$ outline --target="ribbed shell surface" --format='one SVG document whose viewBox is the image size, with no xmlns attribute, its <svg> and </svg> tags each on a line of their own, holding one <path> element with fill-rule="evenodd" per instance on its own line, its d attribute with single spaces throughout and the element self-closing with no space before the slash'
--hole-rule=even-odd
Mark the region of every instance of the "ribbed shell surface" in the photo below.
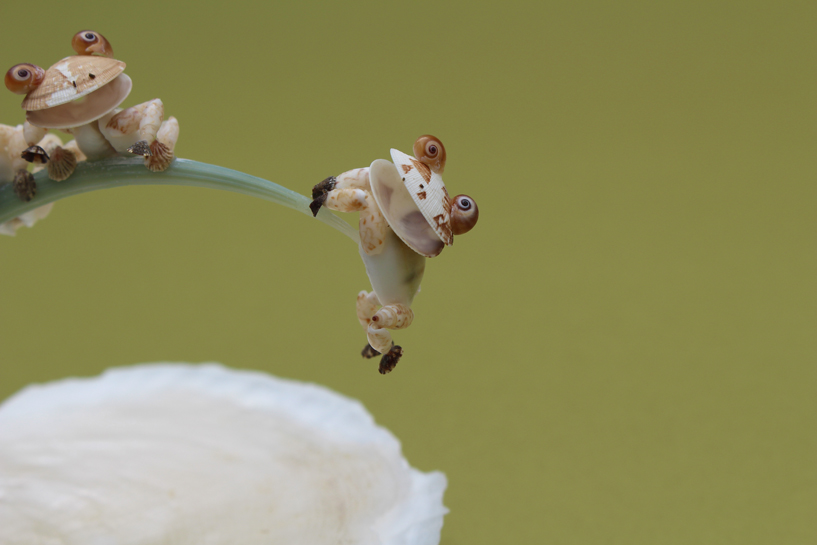
<svg viewBox="0 0 817 545">
<path fill-rule="evenodd" d="M 391 155 L 404 184 L 415 204 L 425 219 L 443 243 L 450 246 L 453 242 L 453 235 L 450 224 L 451 201 L 440 175 L 431 171 L 428 166 L 414 158 L 395 149 L 391 149 Z"/>
<path fill-rule="evenodd" d="M 70 102 L 95 91 L 113 80 L 124 71 L 126 63 L 106 57 L 86 55 L 78 55 L 64 58 L 49 68 L 41 85 L 27 95 L 22 104 L 22 108 L 28 111 L 36 111 L 50 108 Z"/>
</svg>

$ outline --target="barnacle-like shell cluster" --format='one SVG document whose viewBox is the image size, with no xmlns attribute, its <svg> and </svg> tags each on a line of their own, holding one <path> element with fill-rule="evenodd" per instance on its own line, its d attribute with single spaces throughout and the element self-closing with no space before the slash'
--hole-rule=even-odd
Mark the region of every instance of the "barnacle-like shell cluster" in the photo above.
<svg viewBox="0 0 817 545">
<path fill-rule="evenodd" d="M 32 177 L 27 168 L 28 164 L 21 155 L 29 146 L 25 135 L 34 136 L 40 135 L 40 131 L 31 129 L 28 124 L 15 126 L 0 124 L 0 185 L 11 184 L 13 190 L 22 200 L 27 201 L 35 197 L 36 193 L 36 186 Z M 53 206 L 49 204 L 40 207 L 0 224 L 0 234 L 14 236 L 19 227 L 23 226 L 32 227 L 38 220 L 47 216 Z M 42 146 L 49 146 L 53 138 L 58 138 L 54 135 L 46 135 L 35 143 Z M 34 170 L 45 168 L 43 164 L 35 164 Z"/>
</svg>

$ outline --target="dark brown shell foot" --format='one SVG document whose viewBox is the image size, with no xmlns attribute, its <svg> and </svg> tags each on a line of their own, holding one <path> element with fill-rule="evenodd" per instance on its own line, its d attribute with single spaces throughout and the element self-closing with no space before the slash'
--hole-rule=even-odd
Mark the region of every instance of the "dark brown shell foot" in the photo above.
<svg viewBox="0 0 817 545">
<path fill-rule="evenodd" d="M 166 170 L 170 165 L 174 158 L 174 153 L 168 146 L 157 140 L 149 145 L 150 156 L 145 158 L 146 167 L 153 172 L 160 172 Z"/>
<path fill-rule="evenodd" d="M 384 354 L 380 361 L 379 370 L 380 374 L 386 374 L 392 371 L 395 367 L 403 354 L 403 349 L 399 346 L 392 346 L 388 353 Z"/>
<path fill-rule="evenodd" d="M 24 202 L 29 202 L 36 194 L 37 190 L 35 181 L 33 175 L 26 170 L 21 170 L 16 173 L 13 182 L 13 188 L 16 195 Z"/>
<path fill-rule="evenodd" d="M 152 152 L 149 145 L 147 141 L 143 140 L 140 140 L 128 148 L 127 147 L 127 151 L 132 154 L 141 156 L 146 158 L 151 156 Z"/>
<path fill-rule="evenodd" d="M 52 152 L 51 157 L 47 165 L 48 177 L 52 180 L 59 182 L 63 181 L 69 177 L 75 170 L 77 163 L 76 155 L 70 150 L 58 146 Z"/>
<path fill-rule="evenodd" d="M 49 157 L 45 150 L 41 147 L 37 145 L 32 145 L 21 153 L 21 158 L 28 162 L 38 164 L 45 164 L 49 161 Z"/>
<path fill-rule="evenodd" d="M 375 349 L 369 344 L 367 343 L 366 347 L 362 350 L 361 354 L 363 358 L 370 359 L 380 355 L 380 352 Z"/>
<path fill-rule="evenodd" d="M 337 178 L 332 175 L 313 187 L 312 194 L 313 201 L 309 205 L 310 209 L 313 213 L 313 217 L 316 216 L 326 200 L 328 194 L 335 186 L 337 182 Z"/>
</svg>

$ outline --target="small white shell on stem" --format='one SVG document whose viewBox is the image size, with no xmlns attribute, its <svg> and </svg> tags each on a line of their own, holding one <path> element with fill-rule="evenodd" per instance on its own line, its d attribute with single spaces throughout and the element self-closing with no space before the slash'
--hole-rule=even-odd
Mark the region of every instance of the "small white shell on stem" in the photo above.
<svg viewBox="0 0 817 545">
<path fill-rule="evenodd" d="M 14 126 L 0 124 L 0 184 L 11 182 L 18 171 L 27 167 L 26 161 L 21 157 L 21 153 L 28 147 L 24 137 L 24 130 L 22 125 Z"/>
</svg>

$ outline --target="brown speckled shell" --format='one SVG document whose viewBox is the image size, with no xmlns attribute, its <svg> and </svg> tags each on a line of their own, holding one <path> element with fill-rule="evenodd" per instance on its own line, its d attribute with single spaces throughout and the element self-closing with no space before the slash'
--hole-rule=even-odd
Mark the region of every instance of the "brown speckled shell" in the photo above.
<svg viewBox="0 0 817 545">
<path fill-rule="evenodd" d="M 75 155 L 72 151 L 58 146 L 52 153 L 51 158 L 47 165 L 48 173 L 49 178 L 58 182 L 66 180 L 75 170 L 77 163 L 77 159 Z"/>
<path fill-rule="evenodd" d="M 173 151 L 164 144 L 157 140 L 150 144 L 151 156 L 145 158 L 145 164 L 148 169 L 154 172 L 158 172 L 166 170 L 168 168 L 174 157 Z"/>
<path fill-rule="evenodd" d="M 110 82 L 123 72 L 126 66 L 124 62 L 105 57 L 84 55 L 78 55 L 64 58 L 49 68 L 42 83 L 34 90 L 30 92 L 22 102 L 23 110 L 34 111 L 46 109 L 70 102 L 95 91 Z"/>
<path fill-rule="evenodd" d="M 410 156 L 395 149 L 391 149 L 391 155 L 394 163 L 402 177 L 402 181 L 412 198 L 416 207 L 421 213 L 430 226 L 445 245 L 453 245 L 453 236 L 450 225 L 451 201 L 440 174 L 431 170 L 427 165 Z"/>
</svg>

